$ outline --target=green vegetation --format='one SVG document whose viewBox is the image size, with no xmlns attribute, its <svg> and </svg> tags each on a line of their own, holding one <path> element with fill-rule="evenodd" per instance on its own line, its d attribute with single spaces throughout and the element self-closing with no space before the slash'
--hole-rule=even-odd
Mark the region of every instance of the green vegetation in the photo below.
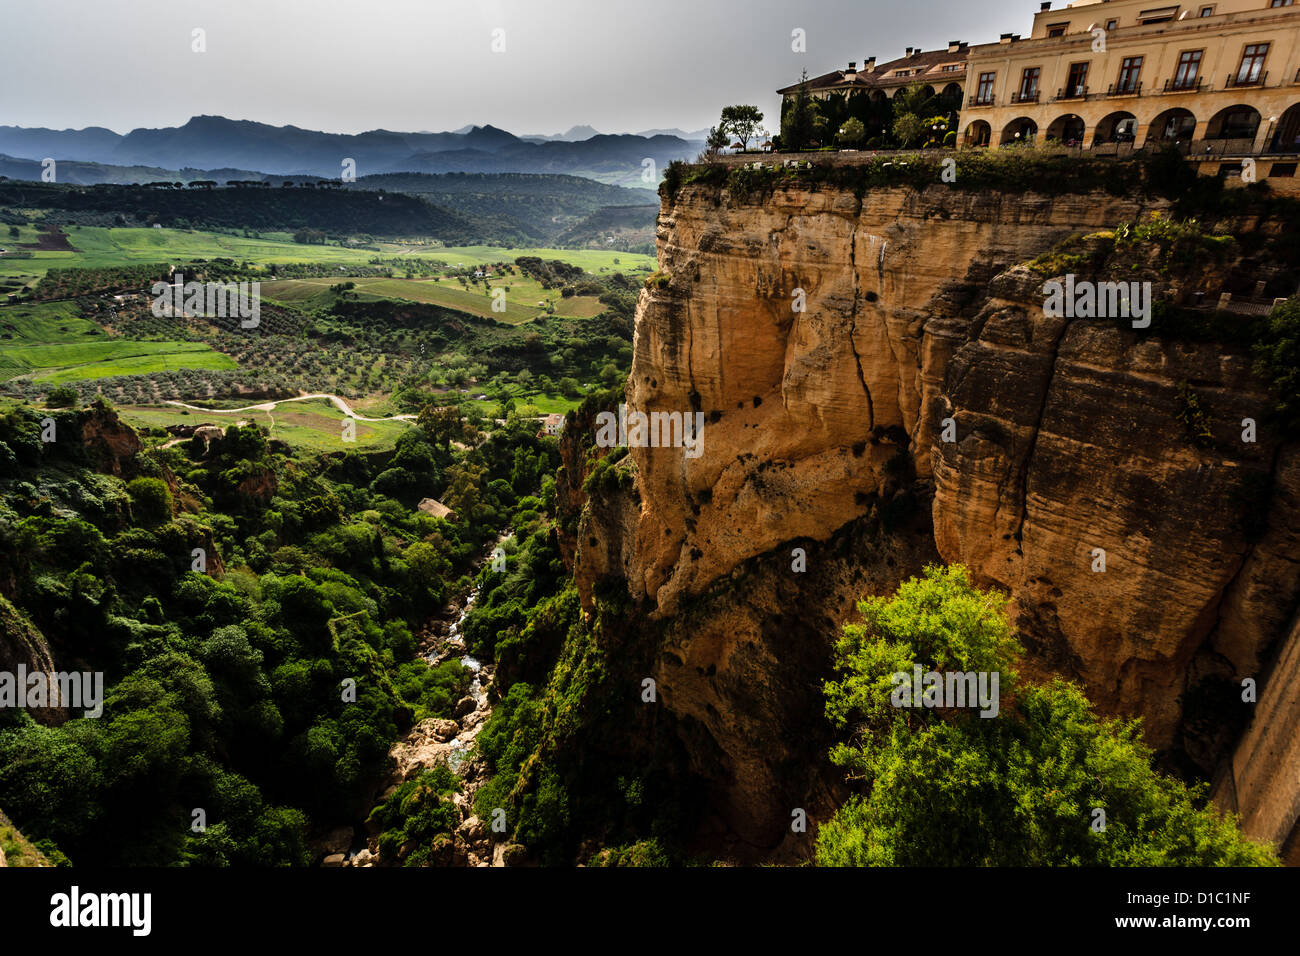
<svg viewBox="0 0 1300 956">
<path fill-rule="evenodd" d="M 450 836 L 459 822 L 459 813 L 449 797 L 456 791 L 457 779 L 445 765 L 440 765 L 414 779 L 403 783 L 382 803 L 371 812 L 369 820 L 380 827 L 382 832 L 378 842 L 381 861 L 390 864 L 399 862 L 408 867 L 428 866 L 438 862 L 450 862 L 439 858 L 449 857 L 452 847 Z"/>
<path fill-rule="evenodd" d="M 936 94 L 923 83 L 914 83 L 891 99 L 874 101 L 867 92 L 837 93 L 823 99 L 813 98 L 808 91 L 806 70 L 793 98 L 783 100 L 778 147 L 786 152 L 829 147 L 833 144 L 874 149 L 909 148 L 948 145 L 947 134 L 955 129 L 957 114 L 962 105 L 960 93 Z M 842 135 L 846 129 L 851 130 L 851 138 Z"/>
<path fill-rule="evenodd" d="M 1277 401 L 1275 411 L 1283 426 L 1292 434 L 1300 433 L 1300 299 L 1292 298 L 1274 307 L 1264 324 L 1255 345 L 1257 370 L 1269 381 Z"/>
<path fill-rule="evenodd" d="M 15 625 L 38 643 L 48 639 L 57 657 L 106 674 L 107 699 L 101 719 L 77 716 L 57 728 L 39 724 L 23 709 L 0 712 L 0 803 L 26 834 L 82 865 L 302 865 L 310 862 L 307 832 L 363 818 L 374 783 L 387 769 L 389 745 L 418 718 L 447 715 L 470 681 L 459 662 L 432 668 L 416 658 L 415 628 L 465 585 L 475 555 L 521 508 L 558 463 L 554 440 L 537 439 L 531 422 L 512 425 L 466 448 L 453 445 L 466 426 L 454 409 L 405 427 L 389 453 L 377 457 L 337 445 L 327 456 L 289 458 L 273 450 L 257 425 L 227 427 L 225 437 L 115 458 L 102 447 L 71 440 L 40 442 L 40 417 L 53 416 L 60 436 L 121 433 L 123 426 L 105 405 L 89 409 L 45 412 L 10 406 L 0 422 L 0 572 L 13 584 Z M 403 809 L 396 829 L 420 833 L 438 808 Z M 453 506 L 458 520 L 435 519 L 413 509 L 428 494 Z M 206 810 L 206 830 L 190 828 L 195 807 Z M 194 549 L 206 554 L 206 568 L 194 569 Z"/>
<path fill-rule="evenodd" d="M 1138 722 L 1097 718 L 1079 687 L 1058 679 L 1046 685 L 1022 682 L 1014 668 L 1020 651 L 1004 612 L 1005 595 L 973 589 L 964 568 L 929 568 L 922 578 L 908 580 L 892 598 L 872 598 L 859 603 L 863 624 L 847 625 L 834 651 L 840 678 L 825 684 L 827 716 L 849 736 L 832 751 L 832 760 L 845 768 L 857 793 L 818 832 L 818 862 L 823 865 L 1073 865 L 1148 866 L 1277 865 L 1275 850 L 1242 839 L 1233 821 L 1204 806 L 1205 787 L 1189 787 L 1152 769 L 1152 753 L 1141 742 Z M 1001 708 L 996 718 L 982 718 L 977 710 L 897 707 L 891 701 L 895 672 L 911 676 L 915 665 L 927 671 L 982 672 L 999 676 Z"/>
<path fill-rule="evenodd" d="M 741 143 L 742 149 L 747 149 L 749 140 L 759 133 L 764 114 L 756 107 L 751 105 L 731 105 L 723 108 L 717 129 L 723 136 L 733 136 Z"/>
</svg>

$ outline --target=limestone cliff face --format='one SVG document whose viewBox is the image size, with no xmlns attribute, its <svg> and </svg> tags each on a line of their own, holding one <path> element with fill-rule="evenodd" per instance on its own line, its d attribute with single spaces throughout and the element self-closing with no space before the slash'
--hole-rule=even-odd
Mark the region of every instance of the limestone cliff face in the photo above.
<svg viewBox="0 0 1300 956">
<path fill-rule="evenodd" d="M 629 581 L 634 595 L 650 600 L 665 614 L 737 563 L 799 536 L 822 538 L 863 511 L 862 498 L 879 492 L 885 464 L 908 442 L 918 475 L 927 476 L 934 423 L 922 413 L 942 384 L 948 343 L 923 334 L 929 322 L 959 316 L 990 278 L 1012 264 L 1033 257 L 1073 232 L 1099 230 L 1139 215 L 1138 205 L 1111 197 L 1075 196 L 1053 199 L 947 190 L 874 189 L 859 200 L 839 190 L 780 189 L 766 202 L 733 202 L 714 188 L 687 186 L 660 215 L 660 266 L 673 278 L 666 289 L 645 292 L 638 312 L 628 405 L 642 410 L 701 410 L 707 415 L 703 455 L 691 461 L 681 449 L 633 448 L 644 501 Z M 805 310 L 793 309 L 801 292 Z"/>
<path fill-rule="evenodd" d="M 816 759 L 818 694 L 834 629 L 852 614 L 851 593 L 882 593 L 935 558 L 969 566 L 980 584 L 1006 590 L 1034 670 L 1079 678 L 1103 711 L 1145 717 L 1149 742 L 1211 771 L 1251 715 L 1237 711 L 1218 723 L 1200 708 L 1211 688 L 1260 674 L 1289 628 L 1300 590 L 1300 457 L 1265 427 L 1268 400 L 1243 348 L 1137 333 L 1116 323 L 1047 318 L 1043 308 L 1043 275 L 1019 267 L 1071 235 L 1109 229 L 1160 207 L 1103 193 L 1059 196 L 897 187 L 864 192 L 794 185 L 743 200 L 714 185 L 687 185 L 663 202 L 658 240 L 663 280 L 641 294 L 627 399 L 630 410 L 705 413 L 702 453 L 693 458 L 681 447 L 631 448 L 635 488 L 590 502 L 577 534 L 576 576 L 586 598 L 601 579 L 625 578 L 629 592 L 667 630 L 659 677 L 665 706 L 678 718 L 705 775 L 711 771 L 728 826 L 753 845 L 776 843 L 794 802 L 822 785 L 788 765 Z M 909 524 L 913 540 L 799 572 L 790 566 L 798 542 L 829 543 L 857 521 L 898 523 L 914 504 L 930 513 Z M 1131 265 L 1173 296 L 1214 287 L 1215 275 L 1188 275 L 1177 289 L 1157 262 Z M 771 600 L 717 596 L 750 573 L 760 561 Z M 812 695 L 812 702 L 772 704 L 777 693 Z M 1257 441 L 1241 440 L 1245 418 L 1258 422 Z"/>
</svg>

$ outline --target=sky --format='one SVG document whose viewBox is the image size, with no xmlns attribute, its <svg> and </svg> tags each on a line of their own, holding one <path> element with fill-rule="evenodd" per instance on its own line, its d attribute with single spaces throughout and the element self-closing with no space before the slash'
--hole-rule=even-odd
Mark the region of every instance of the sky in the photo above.
<svg viewBox="0 0 1300 956">
<path fill-rule="evenodd" d="M 951 40 L 991 42 L 1002 32 L 1030 33 L 1036 0 L 800 0 L 200 0 L 0 0 L 4 61 L 0 68 L 0 125 L 76 128 L 99 125 L 123 133 L 137 127 L 179 126 L 195 115 L 211 115 L 344 133 L 372 130 L 439 131 L 487 123 L 521 135 L 559 133 L 583 123 L 603 132 L 633 132 L 655 128 L 701 129 L 716 123 L 721 107 L 731 103 L 757 104 L 775 130 L 779 88 L 796 82 L 804 68 L 812 77 L 874 55 L 882 62 L 903 55 L 905 47 L 939 48 Z M 794 30 L 805 31 L 806 53 L 792 51 Z M 195 52 L 194 30 L 203 30 L 204 52 Z"/>
</svg>

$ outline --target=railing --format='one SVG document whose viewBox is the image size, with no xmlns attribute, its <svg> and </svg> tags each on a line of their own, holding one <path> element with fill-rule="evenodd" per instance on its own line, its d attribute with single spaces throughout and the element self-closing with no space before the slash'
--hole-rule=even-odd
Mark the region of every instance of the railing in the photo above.
<svg viewBox="0 0 1300 956">
<path fill-rule="evenodd" d="M 1239 87 L 1253 87 L 1257 86 L 1262 87 L 1266 85 L 1268 71 L 1264 71 L 1259 76 L 1252 79 L 1242 79 L 1239 72 L 1236 74 L 1229 74 L 1225 83 L 1225 89 Z"/>
<path fill-rule="evenodd" d="M 1135 84 L 1110 84 L 1105 95 L 1111 97 L 1140 96 L 1143 84 L 1140 81 Z"/>
<path fill-rule="evenodd" d="M 1089 87 L 1085 85 L 1080 87 L 1059 89 L 1055 99 L 1056 101 L 1067 100 L 1087 100 Z"/>
<path fill-rule="evenodd" d="M 1039 100 L 1039 91 L 1036 89 L 1032 91 L 1019 90 L 1011 95 L 1011 103 L 1037 103 Z"/>
<path fill-rule="evenodd" d="M 995 97 L 989 96 L 981 98 L 977 95 L 973 95 L 967 98 L 967 106 L 972 108 L 975 107 L 990 107 L 995 105 Z"/>
<path fill-rule="evenodd" d="M 1198 76 L 1193 80 L 1187 80 L 1179 81 L 1175 78 L 1164 81 L 1163 93 L 1169 93 L 1192 92 L 1201 92 L 1203 85 L 1203 77 Z"/>
</svg>

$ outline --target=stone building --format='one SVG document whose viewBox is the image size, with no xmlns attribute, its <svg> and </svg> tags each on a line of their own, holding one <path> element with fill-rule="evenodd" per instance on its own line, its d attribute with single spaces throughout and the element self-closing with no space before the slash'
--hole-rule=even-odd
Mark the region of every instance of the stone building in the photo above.
<svg viewBox="0 0 1300 956">
<path fill-rule="evenodd" d="M 904 56 L 878 65 L 874 56 L 867 58 L 860 71 L 855 61 L 849 62 L 847 69 L 834 71 L 806 81 L 810 97 L 824 100 L 836 94 L 850 96 L 856 93 L 866 93 L 874 100 L 881 101 L 892 98 L 912 84 L 918 82 L 929 87 L 934 94 L 961 97 L 964 93 L 967 74 L 967 42 L 951 41 L 945 50 L 923 51 L 919 48 L 907 48 Z M 803 84 L 795 84 L 777 91 L 785 100 L 792 101 Z"/>
<path fill-rule="evenodd" d="M 1043 145 L 1049 141 L 1105 152 L 1174 142 L 1192 157 L 1296 154 L 1300 149 L 1300 9 L 1292 0 L 1220 0 L 1183 4 L 1146 0 L 1078 0 L 1058 9 L 1042 2 L 1029 37 L 1005 33 L 998 42 L 970 46 L 967 59 L 966 96 L 961 117 L 963 145 L 999 147 L 1022 142 Z"/>
</svg>

